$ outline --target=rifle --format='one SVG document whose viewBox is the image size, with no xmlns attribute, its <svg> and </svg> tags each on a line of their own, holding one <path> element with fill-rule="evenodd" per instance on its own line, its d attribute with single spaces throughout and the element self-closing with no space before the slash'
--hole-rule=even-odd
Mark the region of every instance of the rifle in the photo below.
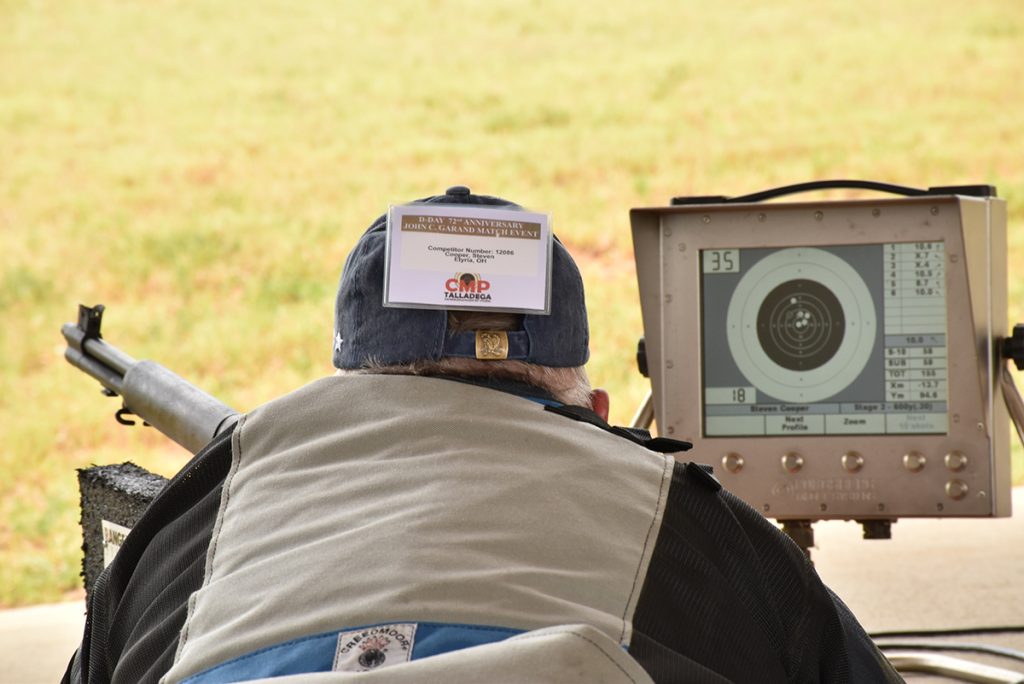
<svg viewBox="0 0 1024 684">
<path fill-rule="evenodd" d="M 105 307 L 100 304 L 94 307 L 79 306 L 78 323 L 64 323 L 61 331 L 68 345 L 65 354 L 66 361 L 101 383 L 105 396 L 122 396 L 124 406 L 114 414 L 120 424 L 135 425 L 125 416 L 133 414 L 194 454 L 199 452 L 212 438 L 237 421 L 238 412 L 161 365 L 149 360 L 138 361 L 102 339 L 100 330 Z"/>
</svg>

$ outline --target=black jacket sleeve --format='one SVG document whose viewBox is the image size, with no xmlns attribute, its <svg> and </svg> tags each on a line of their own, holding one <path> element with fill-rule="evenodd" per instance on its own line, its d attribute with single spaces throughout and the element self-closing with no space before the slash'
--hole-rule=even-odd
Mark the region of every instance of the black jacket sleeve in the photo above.
<svg viewBox="0 0 1024 684">
<path fill-rule="evenodd" d="M 735 496 L 727 492 L 702 467 L 677 463 L 660 531 L 634 617 L 634 636 L 629 650 L 657 682 L 794 682 L 877 683 L 902 681 L 844 605 L 822 582 L 801 550 L 772 523 Z"/>
</svg>

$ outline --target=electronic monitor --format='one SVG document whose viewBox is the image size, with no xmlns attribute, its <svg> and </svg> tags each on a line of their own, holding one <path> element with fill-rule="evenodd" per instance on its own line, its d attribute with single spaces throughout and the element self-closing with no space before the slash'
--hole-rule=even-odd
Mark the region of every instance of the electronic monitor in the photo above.
<svg viewBox="0 0 1024 684">
<path fill-rule="evenodd" d="M 701 332 L 704 436 L 923 434 L 944 434 L 948 431 L 945 262 L 943 241 L 810 247 L 709 249 L 701 251 Z"/>
<path fill-rule="evenodd" d="M 892 519 L 905 516 L 985 516 L 1009 514 L 1009 422 L 998 388 L 998 343 L 1006 334 L 1005 204 L 999 199 L 949 195 L 901 199 L 757 204 L 709 204 L 633 210 L 632 219 L 648 360 L 659 432 L 695 443 L 684 458 L 713 465 L 723 484 L 769 516 L 780 519 Z"/>
</svg>

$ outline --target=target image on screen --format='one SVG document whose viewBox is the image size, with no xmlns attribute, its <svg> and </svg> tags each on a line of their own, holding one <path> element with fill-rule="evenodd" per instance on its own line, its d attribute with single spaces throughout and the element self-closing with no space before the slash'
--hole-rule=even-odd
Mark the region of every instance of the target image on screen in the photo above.
<svg viewBox="0 0 1024 684">
<path fill-rule="evenodd" d="M 946 433 L 948 425 L 947 406 L 946 314 L 944 279 L 945 250 L 942 242 L 838 246 L 701 250 L 703 414 L 705 436 Z"/>
</svg>

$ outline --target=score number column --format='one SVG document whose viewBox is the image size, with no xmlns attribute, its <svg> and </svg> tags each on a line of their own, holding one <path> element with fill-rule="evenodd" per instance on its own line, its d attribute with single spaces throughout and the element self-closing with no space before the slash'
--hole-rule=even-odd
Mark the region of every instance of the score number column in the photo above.
<svg viewBox="0 0 1024 684">
<path fill-rule="evenodd" d="M 947 387 L 946 307 L 945 296 L 945 248 L 942 242 L 884 244 L 884 311 L 886 394 L 887 412 L 892 420 L 888 426 L 888 432 L 918 432 L 945 431 L 927 419 L 921 420 L 920 413 L 939 413 L 944 417 Z"/>
</svg>

